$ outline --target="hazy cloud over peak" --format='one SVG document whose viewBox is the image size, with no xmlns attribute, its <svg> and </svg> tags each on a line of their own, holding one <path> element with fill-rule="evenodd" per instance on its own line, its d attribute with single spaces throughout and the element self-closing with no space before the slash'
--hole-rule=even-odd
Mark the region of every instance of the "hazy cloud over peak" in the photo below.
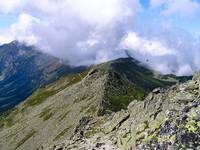
<svg viewBox="0 0 200 150">
<path fill-rule="evenodd" d="M 73 65 L 88 65 L 103 62 L 112 59 L 125 56 L 124 50 L 127 49 L 133 56 L 147 64 L 153 68 L 164 73 L 175 73 L 179 75 L 187 75 L 195 71 L 200 69 L 199 65 L 200 61 L 198 57 L 200 57 L 199 47 L 199 35 L 194 33 L 200 33 L 200 21 L 190 24 L 189 20 L 197 20 L 200 14 L 200 3 L 196 0 L 117 0 L 36 0 L 32 1 L 24 0 L 0 0 L 0 43 L 4 43 L 13 40 L 24 42 L 38 46 L 42 50 L 56 56 L 68 60 Z M 8 20 L 9 16 L 16 16 L 14 20 Z"/>
<path fill-rule="evenodd" d="M 134 23 L 137 12 L 141 9 L 140 4 L 137 0 L 83 0 L 60 0 L 59 2 L 47 0 L 40 3 L 36 0 L 29 8 L 29 3 L 22 2 L 24 13 L 19 15 L 18 21 L 11 26 L 11 30 L 14 37 L 17 40 L 31 44 L 35 44 L 45 51 L 57 56 L 64 58 L 74 65 L 85 64 L 92 64 L 92 63 L 107 59 L 115 58 L 117 54 L 114 52 L 107 52 L 117 49 L 122 37 L 123 37 L 130 24 Z"/>
</svg>

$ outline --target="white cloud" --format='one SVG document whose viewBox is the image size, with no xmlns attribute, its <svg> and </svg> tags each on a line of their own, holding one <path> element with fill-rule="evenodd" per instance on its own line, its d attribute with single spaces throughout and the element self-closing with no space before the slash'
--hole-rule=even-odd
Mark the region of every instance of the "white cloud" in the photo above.
<svg viewBox="0 0 200 150">
<path fill-rule="evenodd" d="M 3 31 L 0 30 L 0 44 L 8 43 L 14 40 L 13 35 L 12 37 L 10 31 L 5 30 Z"/>
<path fill-rule="evenodd" d="M 79 16 L 80 16 L 80 18 L 87 22 L 91 24 L 105 25 L 110 23 L 113 21 L 123 21 L 120 19 L 122 19 L 127 16 L 131 16 L 133 12 L 133 9 L 129 9 L 132 8 L 133 8 L 136 3 L 132 3 L 133 7 L 129 7 L 125 1 L 123 0 L 108 0 L 110 1 L 100 0 L 74 0 L 72 1 L 66 1 L 65 5 L 67 7 L 65 8 L 70 8 L 70 12 Z M 136 4 L 136 10 L 138 6 Z"/>
<path fill-rule="evenodd" d="M 141 37 L 136 34 L 137 33 L 132 32 L 130 33 L 129 33 L 122 43 L 122 44 L 125 49 L 129 49 L 138 53 L 140 53 L 144 55 L 160 56 L 167 55 L 175 55 L 175 51 L 172 49 L 166 46 L 162 43 L 157 40 L 149 40 Z"/>
<path fill-rule="evenodd" d="M 0 0 L 0 12 L 7 13 L 13 12 L 15 10 L 19 7 L 20 7 L 22 0 L 5 0 L 7 1 L 3 0 Z"/>
<path fill-rule="evenodd" d="M 31 30 L 32 27 L 35 23 L 39 23 L 40 21 L 38 19 L 31 16 L 27 14 L 20 14 L 18 22 L 17 22 L 11 26 L 11 33 L 15 40 L 17 40 L 21 42 L 26 42 L 28 44 L 37 44 L 38 40 L 36 36 L 35 38 L 34 32 L 33 34 Z"/>
<path fill-rule="evenodd" d="M 147 33 L 148 35 L 143 34 L 142 36 L 135 32 L 129 32 L 125 37 L 121 44 L 122 48 L 126 49 L 130 52 L 128 53 L 142 62 L 150 66 L 154 70 L 156 70 L 165 74 L 170 74 L 172 73 L 178 75 L 191 75 L 191 73 L 200 69 L 199 62 L 200 64 L 200 58 L 199 60 L 200 54 L 199 47 L 200 41 L 184 31 L 168 29 L 168 30 L 160 32 L 160 33 L 155 35 L 151 32 Z"/>
<path fill-rule="evenodd" d="M 0 0 L 0 12 L 9 13 L 13 13 L 18 16 L 18 20 L 11 27 L 10 31 L 0 32 L 0 41 L 3 43 L 15 39 L 30 44 L 34 44 L 39 47 L 44 51 L 54 55 L 68 60 L 73 65 L 85 65 L 103 62 L 112 59 L 124 56 L 124 49 L 128 49 L 131 55 L 141 61 L 149 64 L 154 69 L 163 73 L 175 73 L 179 75 L 188 74 L 200 69 L 200 53 L 199 49 L 200 41 L 194 38 L 182 31 L 178 31 L 174 29 L 173 23 L 167 22 L 161 22 L 161 26 L 149 27 L 149 30 L 145 34 L 137 23 L 138 12 L 142 9 L 138 0 L 36 0 L 32 1 L 22 0 L 8 0 L 6 1 Z M 180 16 L 194 16 L 198 10 L 197 9 L 199 4 L 195 1 L 185 0 L 151 0 L 152 9 L 160 9 L 160 5 L 163 9 L 162 14 L 168 15 L 177 14 Z"/>
<path fill-rule="evenodd" d="M 188 64 L 184 64 L 186 65 L 181 65 L 177 73 L 175 74 L 180 75 L 190 75 L 193 70 L 192 69 L 190 65 Z"/>
<path fill-rule="evenodd" d="M 163 13 L 165 15 L 178 14 L 179 16 L 186 17 L 194 17 L 196 15 L 200 8 L 200 4 L 197 1 L 193 0 L 174 0 L 169 3 L 168 9 L 164 10 Z"/>
<path fill-rule="evenodd" d="M 12 34 L 14 38 L 20 41 L 24 41 L 30 43 L 35 43 L 45 51 L 59 57 L 67 59 L 71 64 L 76 65 L 82 64 L 83 66 L 87 62 L 93 63 L 97 61 L 105 60 L 111 56 L 110 52 L 117 48 L 126 31 L 132 23 L 134 23 L 137 12 L 141 10 L 140 4 L 138 0 L 67 0 L 59 0 L 59 2 L 54 0 L 42 0 L 29 1 L 21 0 L 21 5 L 19 8 L 22 13 L 19 17 L 18 21 L 11 28 Z M 103 56 L 101 51 L 105 54 Z M 119 55 L 113 53 L 112 55 Z"/>
<path fill-rule="evenodd" d="M 151 0 L 151 5 L 153 8 L 158 7 L 162 5 L 165 5 L 164 9 L 161 13 L 164 15 L 178 15 L 182 17 L 194 17 L 200 9 L 200 3 L 196 0 Z"/>
</svg>

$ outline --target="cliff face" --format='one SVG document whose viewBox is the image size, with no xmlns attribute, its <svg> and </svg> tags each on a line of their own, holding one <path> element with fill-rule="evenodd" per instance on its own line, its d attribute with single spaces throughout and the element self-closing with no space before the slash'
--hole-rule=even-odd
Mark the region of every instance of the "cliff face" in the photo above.
<svg viewBox="0 0 200 150">
<path fill-rule="evenodd" d="M 182 108 L 182 102 L 178 103 L 168 99 L 170 95 L 176 100 L 178 95 L 179 85 L 167 90 L 157 89 L 148 95 L 148 93 L 157 87 L 165 87 L 175 84 L 180 80 L 184 80 L 184 78 L 175 78 L 171 76 L 162 76 L 154 73 L 143 66 L 138 62 L 131 58 L 125 58 L 112 61 L 92 67 L 92 68 L 81 73 L 63 77 L 56 81 L 38 90 L 25 101 L 18 106 L 9 113 L 0 117 L 0 145 L 4 150 L 25 149 L 33 150 L 38 149 L 79 149 L 83 148 L 88 149 L 98 148 L 101 149 L 102 147 L 118 149 L 125 149 L 129 147 L 142 147 L 143 140 L 147 138 L 142 138 L 147 133 L 151 134 L 165 119 L 167 110 L 173 108 L 178 110 Z"/>
</svg>

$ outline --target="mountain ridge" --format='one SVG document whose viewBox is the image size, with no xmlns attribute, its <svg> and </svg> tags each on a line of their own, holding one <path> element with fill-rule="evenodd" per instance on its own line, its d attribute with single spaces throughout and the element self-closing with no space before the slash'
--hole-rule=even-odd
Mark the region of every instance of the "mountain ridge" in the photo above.
<svg viewBox="0 0 200 150">
<path fill-rule="evenodd" d="M 144 79 L 142 83 L 146 86 L 141 86 L 135 82 L 134 77 L 135 71 L 137 64 L 129 58 L 122 58 L 95 66 L 84 72 L 60 78 L 60 79 L 51 84 L 39 89 L 25 101 L 20 104 L 12 111 L 6 115 L 1 117 L 0 122 L 0 145 L 5 149 L 41 149 L 46 148 L 53 144 L 57 144 L 65 139 L 69 140 L 74 134 L 78 135 L 81 128 L 89 122 L 87 118 L 96 118 L 97 123 L 102 123 L 106 121 L 105 116 L 109 116 L 127 108 L 129 104 L 137 99 L 143 102 L 143 99 L 148 93 L 152 89 L 161 85 L 164 87 L 172 84 L 176 84 L 179 80 L 170 80 L 166 85 L 166 79 L 162 81 L 162 80 L 148 74 L 151 71 L 146 70 L 148 73 L 137 71 L 143 73 L 140 80 Z M 128 66 L 130 72 L 126 72 L 127 68 L 123 66 Z M 119 70 L 124 71 L 124 74 Z M 90 135 L 92 133 L 86 133 Z M 140 70 L 141 66 L 139 66 Z M 82 135 L 81 131 L 80 135 Z"/>
<path fill-rule="evenodd" d="M 54 150 L 58 149 L 69 150 L 79 150 L 83 149 L 94 150 L 92 149 L 100 150 L 104 149 L 127 150 L 132 150 L 139 149 L 137 150 L 156 149 L 172 150 L 183 149 L 200 149 L 200 120 L 199 116 L 200 110 L 200 73 L 196 73 L 193 78 L 193 79 L 184 83 L 177 84 L 169 88 L 165 89 L 158 88 L 153 90 L 145 99 L 144 101 L 136 100 L 131 102 L 127 110 L 123 110 L 113 113 L 109 116 L 98 117 L 96 118 L 89 116 L 82 118 L 77 127 L 73 136 L 68 141 L 67 139 L 56 145 L 46 148 L 46 150 Z"/>
</svg>

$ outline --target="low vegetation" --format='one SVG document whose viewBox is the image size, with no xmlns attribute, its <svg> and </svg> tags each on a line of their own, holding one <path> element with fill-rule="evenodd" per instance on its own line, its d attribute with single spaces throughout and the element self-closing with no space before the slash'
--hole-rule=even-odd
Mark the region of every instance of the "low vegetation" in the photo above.
<svg viewBox="0 0 200 150">
<path fill-rule="evenodd" d="M 67 133 L 72 126 L 70 126 L 66 128 L 55 137 L 53 141 L 55 141 L 61 138 L 61 137 L 65 135 L 65 133 Z"/>
<path fill-rule="evenodd" d="M 27 100 L 25 104 L 28 106 L 36 106 L 42 103 L 48 98 L 56 94 L 66 88 L 81 81 L 87 74 L 88 72 L 88 70 L 83 72 L 82 73 L 73 75 L 68 75 L 70 76 L 60 78 L 59 80 L 45 87 L 40 89 L 36 92 Z"/>
<path fill-rule="evenodd" d="M 36 132 L 35 130 L 31 130 L 22 140 L 18 143 L 15 149 L 17 149 L 18 148 L 22 145 L 33 136 Z"/>
<path fill-rule="evenodd" d="M 109 102 L 109 106 L 108 106 L 110 110 L 114 111 L 118 111 L 122 109 L 126 109 L 130 102 L 134 100 L 143 100 L 147 94 L 147 93 L 140 88 L 138 87 L 133 86 L 135 85 L 129 84 L 131 83 L 125 80 L 121 79 L 120 78 L 121 82 L 117 83 L 110 83 L 107 88 L 106 92 L 106 98 L 107 98 Z M 110 86 L 111 85 L 113 86 Z"/>
<path fill-rule="evenodd" d="M 70 110 L 66 111 L 63 115 L 62 113 L 59 117 L 59 122 L 63 120 L 70 112 Z"/>
<path fill-rule="evenodd" d="M 43 121 L 45 121 L 49 119 L 53 116 L 53 113 L 50 108 L 46 108 L 40 115 L 40 118 L 43 118 Z"/>
<path fill-rule="evenodd" d="M 13 126 L 14 124 L 14 116 L 17 112 L 18 114 L 18 109 L 13 109 L 9 111 L 0 115 L 0 129 L 3 128 L 9 128 Z"/>
</svg>

